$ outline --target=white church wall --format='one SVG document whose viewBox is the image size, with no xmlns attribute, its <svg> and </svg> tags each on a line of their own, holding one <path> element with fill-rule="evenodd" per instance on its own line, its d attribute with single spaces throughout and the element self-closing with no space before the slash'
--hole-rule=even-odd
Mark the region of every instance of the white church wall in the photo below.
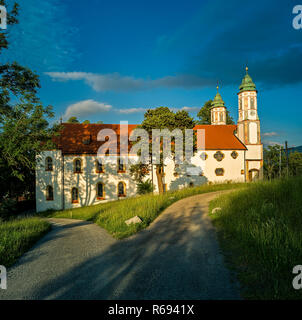
<svg viewBox="0 0 302 320">
<path fill-rule="evenodd" d="M 51 209 L 56 210 L 60 210 L 62 207 L 62 195 L 61 191 L 62 173 L 62 155 L 60 150 L 56 150 L 52 151 L 46 151 L 36 156 L 36 164 L 37 162 L 36 170 L 36 211 L 38 212 L 45 211 Z M 46 171 L 45 162 L 47 157 L 51 157 L 53 161 L 53 171 Z M 46 190 L 47 186 L 53 186 L 53 200 L 46 200 Z"/>
<path fill-rule="evenodd" d="M 136 195 L 136 184 L 131 177 L 129 169 L 130 164 L 126 164 L 126 173 L 118 173 L 117 162 L 113 163 L 104 163 L 104 173 L 97 173 L 95 163 L 98 157 L 94 156 L 81 156 L 77 157 L 73 156 L 65 156 L 65 165 L 64 197 L 65 209 L 103 203 L 114 200 L 118 200 L 118 182 L 124 182 L 126 186 L 126 198 Z M 104 183 L 105 200 L 97 200 L 97 183 Z M 83 164 L 82 173 L 74 173 L 73 164 L 75 158 L 81 159 Z M 71 191 L 74 187 L 79 189 L 79 203 L 72 203 L 71 195 Z"/>
<path fill-rule="evenodd" d="M 263 158 L 263 145 L 247 145 L 248 150 L 246 152 L 246 160 L 262 160 Z"/>
</svg>

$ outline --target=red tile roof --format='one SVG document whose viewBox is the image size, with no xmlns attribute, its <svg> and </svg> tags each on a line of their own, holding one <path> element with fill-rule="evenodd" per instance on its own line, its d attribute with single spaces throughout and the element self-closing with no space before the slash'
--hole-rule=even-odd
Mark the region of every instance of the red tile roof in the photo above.
<svg viewBox="0 0 302 320">
<path fill-rule="evenodd" d="M 55 137 L 54 141 L 58 149 L 62 150 L 63 154 L 97 154 L 99 147 L 105 142 L 97 141 L 97 136 L 100 130 L 105 129 L 111 129 L 115 131 L 118 137 L 117 147 L 119 151 L 119 146 L 120 124 L 79 124 L 65 123 L 62 124 L 63 128 L 60 136 Z M 234 131 L 237 129 L 237 125 L 198 125 L 193 129 L 205 129 L 205 148 L 209 150 L 245 150 L 246 148 L 242 142 L 234 135 Z M 136 125 L 128 125 L 128 130 L 129 134 L 138 126 Z M 129 143 L 129 151 L 131 147 Z"/>
<path fill-rule="evenodd" d="M 205 129 L 205 149 L 208 150 L 247 150 L 246 146 L 236 137 L 234 133 L 237 129 L 237 125 L 196 125 L 194 129 Z"/>
</svg>

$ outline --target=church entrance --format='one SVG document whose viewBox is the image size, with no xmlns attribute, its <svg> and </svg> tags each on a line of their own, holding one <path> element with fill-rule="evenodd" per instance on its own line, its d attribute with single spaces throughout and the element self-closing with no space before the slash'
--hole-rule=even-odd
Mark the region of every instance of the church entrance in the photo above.
<svg viewBox="0 0 302 320">
<path fill-rule="evenodd" d="M 259 179 L 259 170 L 257 169 L 251 169 L 250 171 L 249 169 L 249 173 L 248 180 L 250 182 L 255 181 Z"/>
</svg>

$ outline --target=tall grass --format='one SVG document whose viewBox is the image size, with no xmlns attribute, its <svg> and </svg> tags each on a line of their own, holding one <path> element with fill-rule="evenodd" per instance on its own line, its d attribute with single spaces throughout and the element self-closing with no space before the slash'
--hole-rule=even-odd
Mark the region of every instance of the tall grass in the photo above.
<svg viewBox="0 0 302 320">
<path fill-rule="evenodd" d="M 110 202 L 98 205 L 62 211 L 52 212 L 45 213 L 46 215 L 59 218 L 69 218 L 92 221 L 104 228 L 117 239 L 121 239 L 129 236 L 147 227 L 162 211 L 173 203 L 181 199 L 191 196 L 208 192 L 238 188 L 244 186 L 244 184 L 215 184 L 211 185 L 204 185 L 196 187 L 188 188 L 172 192 L 167 192 L 161 195 L 156 195 L 150 194 L 122 200 Z M 144 221 L 140 224 L 133 224 L 128 226 L 125 224 L 125 220 L 137 215 Z"/>
<path fill-rule="evenodd" d="M 285 180 L 276 180 L 272 182 L 261 182 L 253 184 L 247 189 L 224 195 L 211 202 L 210 211 L 215 207 L 223 208 L 211 216 L 218 231 L 220 242 L 229 264 L 237 273 L 243 289 L 243 297 L 251 299 L 302 299 L 302 291 L 294 290 L 292 283 L 294 276 L 292 272 L 294 265 L 302 265 L 302 178 Z"/>
<path fill-rule="evenodd" d="M 24 218 L 0 223 L 0 265 L 4 265 L 6 267 L 10 266 L 26 251 L 41 237 L 50 229 L 50 225 L 47 221 L 37 218 Z"/>
</svg>

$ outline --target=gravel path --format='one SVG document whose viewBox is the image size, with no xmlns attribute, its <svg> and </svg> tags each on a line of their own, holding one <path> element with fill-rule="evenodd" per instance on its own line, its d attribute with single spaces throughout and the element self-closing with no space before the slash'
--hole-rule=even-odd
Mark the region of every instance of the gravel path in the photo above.
<svg viewBox="0 0 302 320">
<path fill-rule="evenodd" d="M 231 282 L 230 273 L 225 267 L 217 242 L 215 231 L 207 215 L 209 202 L 223 192 L 213 192 L 184 199 L 177 202 L 168 208 L 145 230 L 127 239 L 120 241 L 115 240 L 103 229 L 91 223 L 76 220 L 62 219 L 49 219 L 53 224 L 52 230 L 44 237 L 11 268 L 8 273 L 8 290 L 0 290 L 0 299 L 240 299 L 238 282 Z"/>
</svg>

